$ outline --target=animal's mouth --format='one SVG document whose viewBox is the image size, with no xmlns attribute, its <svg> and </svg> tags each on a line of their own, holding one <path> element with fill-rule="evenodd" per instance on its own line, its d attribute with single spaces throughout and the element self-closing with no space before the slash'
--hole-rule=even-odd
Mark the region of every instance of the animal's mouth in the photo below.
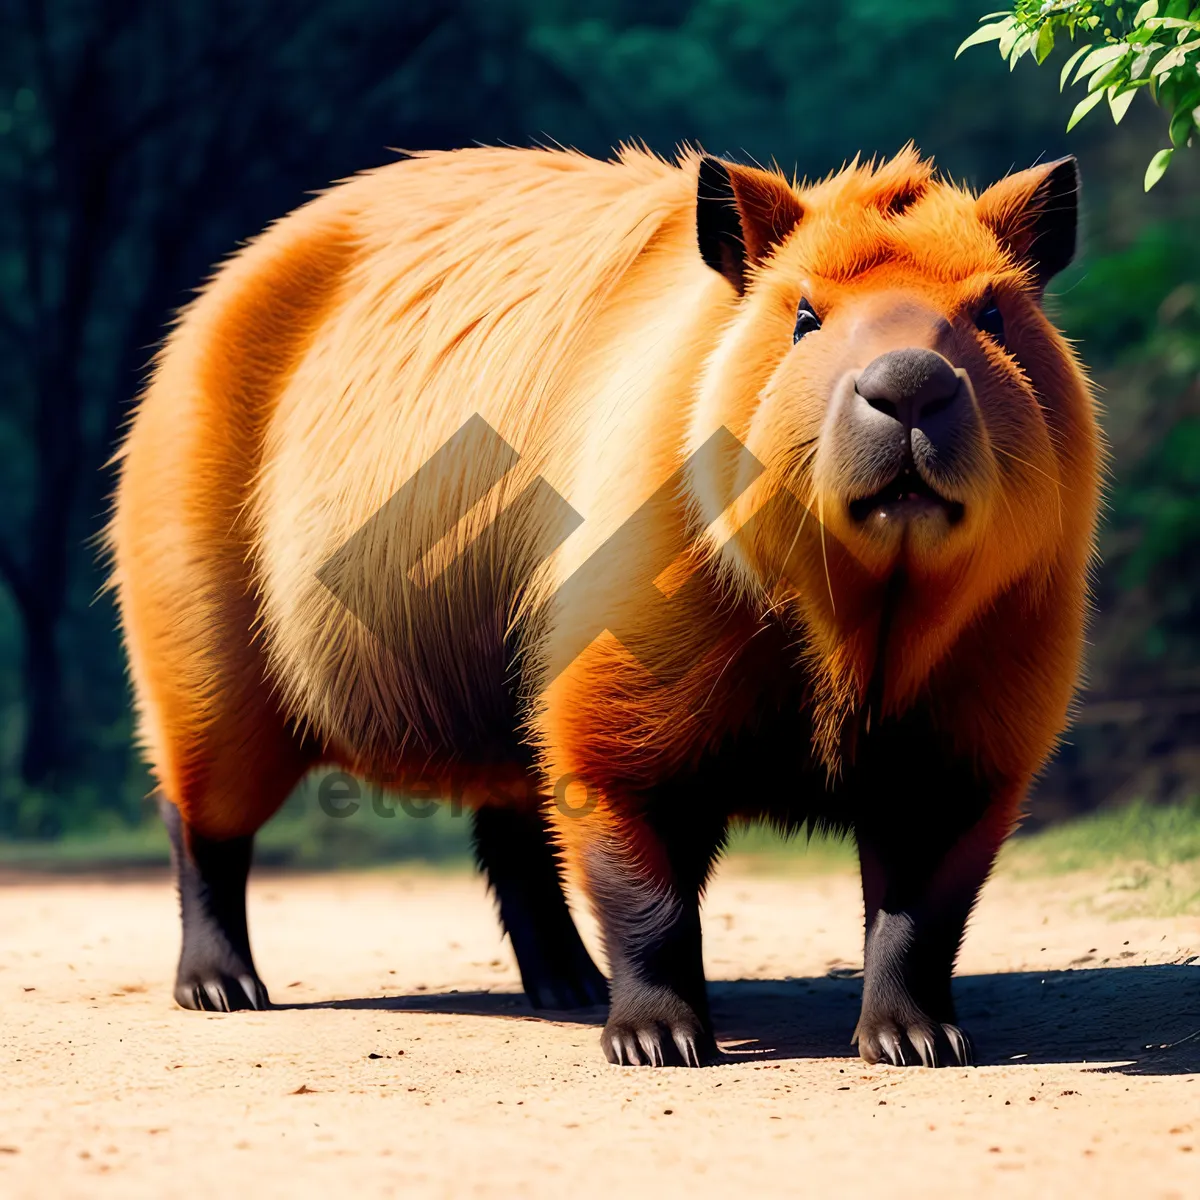
<svg viewBox="0 0 1200 1200">
<path fill-rule="evenodd" d="M 943 497 L 911 465 L 903 469 L 894 479 L 878 491 L 850 502 L 848 507 L 850 515 L 856 522 L 863 523 L 876 514 L 889 518 L 909 518 L 934 513 L 944 516 L 949 525 L 956 525 L 964 516 L 964 507 L 962 503 Z"/>
</svg>

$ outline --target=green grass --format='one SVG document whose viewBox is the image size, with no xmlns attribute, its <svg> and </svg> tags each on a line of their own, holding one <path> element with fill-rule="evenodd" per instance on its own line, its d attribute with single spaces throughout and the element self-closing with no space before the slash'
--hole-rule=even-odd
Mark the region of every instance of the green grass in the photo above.
<svg viewBox="0 0 1200 1200">
<path fill-rule="evenodd" d="M 1166 806 L 1137 802 L 1123 808 L 1096 813 L 1038 831 L 1015 835 L 1002 850 L 997 871 L 1015 878 L 1041 878 L 1085 873 L 1095 877 L 1088 885 L 1089 905 L 1113 917 L 1138 916 L 1167 916 L 1200 913 L 1200 800 L 1200 796 L 1184 803 Z M 765 827 L 755 826 L 736 835 L 729 848 L 737 869 L 766 874 L 801 875 L 856 869 L 853 841 L 801 837 L 784 840 Z"/>
<path fill-rule="evenodd" d="M 1107 867 L 1114 863 L 1139 863 L 1158 868 L 1200 863 L 1200 796 L 1182 804 L 1163 806 L 1135 802 L 1123 808 L 1091 814 L 1029 835 L 1018 835 L 1005 847 L 1002 865 L 1026 873 L 1061 873 Z"/>
<path fill-rule="evenodd" d="M 91 834 L 70 834 L 54 840 L 0 840 L 0 867 L 63 872 L 67 873 L 109 869 L 133 869 L 162 866 L 168 862 L 170 852 L 162 823 L 156 820 L 134 828 L 110 829 Z"/>
<path fill-rule="evenodd" d="M 1002 852 L 998 870 L 1020 878 L 1087 872 L 1100 873 L 1099 893 L 1118 895 L 1120 910 L 1162 914 L 1200 911 L 1200 802 L 1200 797 L 1171 807 L 1136 803 L 1121 809 L 1098 813 L 1011 839 Z M 470 821 L 444 804 L 426 818 L 407 816 L 386 801 L 374 804 L 372 793 L 363 787 L 356 813 L 332 818 L 319 805 L 315 781 L 300 789 L 258 836 L 257 855 L 259 863 L 303 869 L 363 868 L 401 862 L 460 868 L 470 862 Z M 167 839 L 156 815 L 145 823 L 133 829 L 112 828 L 87 835 L 75 834 L 50 842 L 22 841 L 0 842 L 0 866 L 63 872 L 158 867 L 168 863 Z M 856 870 L 854 842 L 817 836 L 784 839 L 765 826 L 757 825 L 735 831 L 728 851 L 737 869 L 760 874 L 803 875 Z"/>
<path fill-rule="evenodd" d="M 804 833 L 785 838 L 765 824 L 755 824 L 747 827 L 736 828 L 730 839 L 726 857 L 732 860 L 739 869 L 758 874 L 817 874 L 857 869 L 857 852 L 852 838 L 835 838 L 819 834 L 809 837 Z"/>
<path fill-rule="evenodd" d="M 1200 796 L 1177 805 L 1153 805 L 1138 801 L 1122 808 L 1091 814 L 1031 833 L 1020 832 L 1003 848 L 1001 867 L 1029 873 L 1053 874 L 1092 869 L 1116 863 L 1141 863 L 1158 868 L 1200 862 Z M 764 825 L 753 825 L 735 834 L 730 843 L 729 854 L 751 856 L 782 863 L 810 864 L 817 869 L 854 865 L 856 858 L 852 839 L 832 839 L 818 835 L 809 840 L 803 834 L 786 840 Z"/>
<path fill-rule="evenodd" d="M 1178 805 L 1158 806 L 1137 802 L 1123 808 L 1098 813 L 1029 835 L 1012 839 L 1001 854 L 999 869 L 1019 878 L 1058 876 L 1085 873 L 1098 877 L 1087 902 L 1088 906 L 1111 917 L 1166 917 L 1200 913 L 1200 797 Z"/>
<path fill-rule="evenodd" d="M 256 862 L 266 865 L 316 870 L 371 867 L 395 862 L 420 863 L 436 866 L 464 866 L 471 860 L 469 813 L 454 813 L 448 805 L 439 805 L 429 816 L 407 816 L 391 797 L 377 797 L 367 785 L 361 787 L 357 810 L 335 817 L 322 810 L 319 799 L 316 779 L 304 783 L 256 838 Z M 144 823 L 134 828 L 110 828 L 71 834 L 52 841 L 0 841 L 0 867 L 64 872 L 162 867 L 169 863 L 169 848 L 164 828 L 156 813 L 149 812 Z M 341 801 L 334 809 L 351 807 Z"/>
</svg>

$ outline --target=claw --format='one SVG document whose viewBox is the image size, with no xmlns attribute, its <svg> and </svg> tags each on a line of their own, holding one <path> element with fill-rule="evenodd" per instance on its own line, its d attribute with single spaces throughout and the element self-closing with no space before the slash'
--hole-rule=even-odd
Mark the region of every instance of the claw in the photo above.
<svg viewBox="0 0 1200 1200">
<path fill-rule="evenodd" d="M 251 975 L 243 974 L 238 977 L 238 981 L 248 1002 L 249 1006 L 252 1010 L 259 1011 L 266 1009 L 269 1002 L 263 985 Z"/>
<path fill-rule="evenodd" d="M 606 1033 L 601 1036 L 601 1046 L 606 1059 L 611 1065 L 621 1065 L 619 1050 L 615 1039 Z"/>
<path fill-rule="evenodd" d="M 628 1065 L 637 1066 L 644 1065 L 642 1057 L 639 1050 L 637 1038 L 631 1033 L 626 1033 L 622 1036 L 622 1040 Z"/>
<path fill-rule="evenodd" d="M 922 1065 L 927 1068 L 935 1068 L 939 1065 L 936 1047 L 933 1037 L 925 1030 L 919 1027 L 913 1027 L 908 1030 L 908 1038 L 921 1060 Z"/>
<path fill-rule="evenodd" d="M 685 1066 L 692 1067 L 697 1067 L 701 1065 L 697 1046 L 694 1038 L 682 1031 L 673 1031 L 673 1041 Z"/>
<path fill-rule="evenodd" d="M 229 1012 L 228 1000 L 224 989 L 220 984 L 207 981 L 202 985 L 213 1006 L 212 1011 Z"/>
<path fill-rule="evenodd" d="M 878 1041 L 888 1062 L 896 1066 L 902 1066 L 907 1065 L 902 1045 L 898 1037 L 888 1029 L 878 1033 Z"/>
<path fill-rule="evenodd" d="M 662 1047 L 657 1029 L 653 1030 L 638 1030 L 636 1034 L 637 1041 L 645 1057 L 651 1066 L 658 1067 L 663 1066 L 665 1061 Z"/>
<path fill-rule="evenodd" d="M 966 1034 L 957 1026 L 946 1023 L 943 1028 L 950 1045 L 954 1057 L 958 1065 L 965 1066 L 973 1065 L 973 1055 L 970 1041 Z"/>
</svg>

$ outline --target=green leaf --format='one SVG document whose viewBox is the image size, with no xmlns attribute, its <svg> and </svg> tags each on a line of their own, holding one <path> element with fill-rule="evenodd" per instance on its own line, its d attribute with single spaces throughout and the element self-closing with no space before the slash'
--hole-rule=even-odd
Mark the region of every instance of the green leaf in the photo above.
<svg viewBox="0 0 1200 1200">
<path fill-rule="evenodd" d="M 1064 65 L 1061 72 L 1060 79 L 1060 92 L 1064 90 L 1071 72 L 1073 68 L 1084 55 L 1088 53 L 1091 47 L 1085 44 L 1073 52 Z"/>
<path fill-rule="evenodd" d="M 1017 44 L 1030 35 L 1025 35 L 1017 23 L 1013 21 L 1000 37 L 999 48 L 1000 53 L 1006 60 Z"/>
<path fill-rule="evenodd" d="M 1144 190 L 1148 192 L 1161 178 L 1165 172 L 1174 153 L 1173 149 L 1164 149 L 1155 154 L 1146 171 L 1144 181 Z"/>
<path fill-rule="evenodd" d="M 1149 49 L 1144 48 L 1136 54 L 1130 66 L 1130 76 L 1131 80 L 1138 80 L 1145 72 L 1152 60 L 1153 52 Z"/>
<path fill-rule="evenodd" d="M 1010 71 L 1014 69 L 1019 59 L 1025 54 L 1033 50 L 1036 42 L 1036 37 L 1031 33 L 1023 35 L 1017 39 L 1009 51 L 1009 59 Z M 1002 53 L 1004 44 L 1002 39 L 1001 46 Z"/>
<path fill-rule="evenodd" d="M 1185 147 L 1196 128 L 1190 109 L 1182 108 L 1174 113 L 1169 126 L 1169 136 L 1174 147 Z"/>
<path fill-rule="evenodd" d="M 1152 77 L 1157 78 L 1182 65 L 1183 60 L 1178 48 L 1167 52 L 1162 56 L 1154 66 L 1151 72 Z"/>
<path fill-rule="evenodd" d="M 1119 124 L 1126 113 L 1136 93 L 1134 89 L 1120 91 L 1116 86 L 1107 90 L 1108 101 L 1114 124 Z"/>
<path fill-rule="evenodd" d="M 1116 45 L 1106 45 L 1091 51 L 1083 61 L 1075 77 L 1076 82 L 1086 76 L 1091 75 L 1101 68 L 1113 62 L 1126 52 L 1127 47 L 1123 43 Z"/>
<path fill-rule="evenodd" d="M 1053 50 L 1055 40 L 1054 27 L 1050 22 L 1043 25 L 1038 35 L 1034 52 L 1035 60 L 1039 65 L 1043 64 Z"/>
<path fill-rule="evenodd" d="M 1138 9 L 1133 19 L 1134 26 L 1140 26 L 1149 18 L 1156 17 L 1158 10 L 1158 0 L 1147 0 Z"/>
<path fill-rule="evenodd" d="M 1012 19 L 992 25 L 982 26 L 964 40 L 959 46 L 955 54 L 956 59 L 969 47 L 1000 39 L 1008 29 Z"/>
<path fill-rule="evenodd" d="M 1195 40 L 1179 45 L 1168 51 L 1160 58 L 1153 69 L 1152 74 L 1158 76 L 1176 68 L 1185 65 L 1190 57 L 1196 54 L 1200 47 L 1200 38 Z"/>
<path fill-rule="evenodd" d="M 1166 17 L 1148 19 L 1144 24 L 1146 28 L 1155 29 L 1178 29 L 1189 30 L 1195 28 L 1194 23 L 1186 19 Z"/>
<path fill-rule="evenodd" d="M 1089 112 L 1098 105 L 1105 95 L 1104 91 L 1097 91 L 1091 93 L 1078 103 L 1073 111 L 1066 128 L 1068 132 Z"/>
<path fill-rule="evenodd" d="M 1110 86 L 1118 86 L 1127 81 L 1128 77 L 1126 61 L 1122 59 L 1114 63 L 1103 65 L 1094 73 L 1088 82 L 1087 87 L 1089 92 L 1101 91 Z"/>
</svg>

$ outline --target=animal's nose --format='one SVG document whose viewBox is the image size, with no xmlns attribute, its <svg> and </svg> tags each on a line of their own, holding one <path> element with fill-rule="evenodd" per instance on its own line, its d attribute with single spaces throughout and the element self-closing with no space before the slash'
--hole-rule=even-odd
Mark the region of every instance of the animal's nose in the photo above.
<svg viewBox="0 0 1200 1200">
<path fill-rule="evenodd" d="M 900 422 L 908 430 L 921 429 L 936 443 L 939 439 L 931 425 L 947 424 L 939 417 L 951 415 L 951 410 L 961 403 L 962 392 L 961 381 L 951 364 L 941 355 L 929 349 L 907 348 L 880 354 L 858 375 L 855 391 L 872 408 Z"/>
</svg>

